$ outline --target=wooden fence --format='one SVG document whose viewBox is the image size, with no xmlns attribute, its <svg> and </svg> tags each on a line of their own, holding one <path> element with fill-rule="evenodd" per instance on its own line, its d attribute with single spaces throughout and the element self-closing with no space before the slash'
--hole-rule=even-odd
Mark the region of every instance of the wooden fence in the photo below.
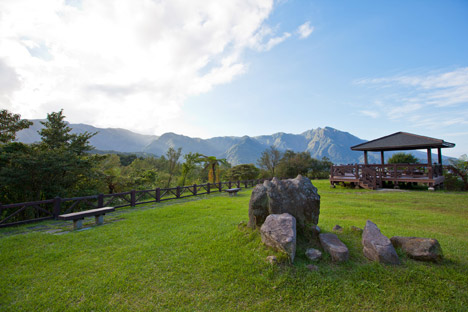
<svg viewBox="0 0 468 312">
<path fill-rule="evenodd" d="M 170 188 L 159 188 L 148 190 L 132 190 L 127 192 L 108 194 L 101 194 L 81 197 L 67 198 L 63 198 L 57 197 L 53 199 L 31 202 L 2 205 L 0 203 L 0 227 L 4 227 L 18 225 L 45 220 L 57 219 L 59 215 L 74 212 L 110 206 L 118 208 L 158 202 L 218 192 L 234 187 L 253 187 L 258 184 L 263 183 L 264 179 L 258 179 L 256 180 L 232 181 L 215 183 L 197 184 L 189 186 L 181 186 Z"/>
</svg>

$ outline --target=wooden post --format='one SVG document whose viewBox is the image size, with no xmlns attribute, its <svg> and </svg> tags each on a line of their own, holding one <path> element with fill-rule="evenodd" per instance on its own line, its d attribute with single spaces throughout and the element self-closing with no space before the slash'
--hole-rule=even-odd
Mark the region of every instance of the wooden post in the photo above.
<svg viewBox="0 0 468 312">
<path fill-rule="evenodd" d="M 197 186 L 195 183 L 193 186 L 193 193 L 195 197 L 197 194 Z"/>
<path fill-rule="evenodd" d="M 58 216 L 60 215 L 61 205 L 61 199 L 60 197 L 56 197 L 54 200 L 53 207 L 53 215 L 55 220 L 58 220 Z"/>
<path fill-rule="evenodd" d="M 104 196 L 102 193 L 98 195 L 98 204 L 97 204 L 98 206 L 96 207 L 101 208 L 104 206 Z"/>
<path fill-rule="evenodd" d="M 130 203 L 133 208 L 136 204 L 136 191 L 134 190 L 132 190 L 130 196 L 131 194 L 131 203 Z"/>
<path fill-rule="evenodd" d="M 237 181 L 237 188 L 240 188 L 240 181 Z"/>
<path fill-rule="evenodd" d="M 219 182 L 218 187 L 219 192 L 222 192 L 222 184 L 223 183 Z"/>
<path fill-rule="evenodd" d="M 176 198 L 180 198 L 180 186 L 177 186 L 176 191 Z"/>
<path fill-rule="evenodd" d="M 156 191 L 156 202 L 160 202 L 161 198 L 159 197 L 161 197 L 160 194 L 160 188 L 156 188 L 155 193 Z"/>
<path fill-rule="evenodd" d="M 384 161 L 384 151 L 381 151 L 381 163 L 383 166 L 385 162 Z"/>
<path fill-rule="evenodd" d="M 367 165 L 368 165 L 368 151 L 364 151 L 364 164 Z"/>
<path fill-rule="evenodd" d="M 431 166 L 432 164 L 432 158 L 431 149 L 429 149 L 431 148 L 427 149 L 427 155 L 428 165 Z"/>
<path fill-rule="evenodd" d="M 231 189 L 231 181 L 229 181 L 228 184 L 228 188 Z"/>
<path fill-rule="evenodd" d="M 207 188 L 207 194 L 210 194 L 210 184 L 208 181 Z"/>
<path fill-rule="evenodd" d="M 442 155 L 441 148 L 438 148 L 438 162 L 441 166 L 442 164 Z"/>
</svg>

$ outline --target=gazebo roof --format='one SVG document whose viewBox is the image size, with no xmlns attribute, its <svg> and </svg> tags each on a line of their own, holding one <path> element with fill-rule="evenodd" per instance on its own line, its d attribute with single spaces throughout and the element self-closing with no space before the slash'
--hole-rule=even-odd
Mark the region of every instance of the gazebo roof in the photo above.
<svg viewBox="0 0 468 312">
<path fill-rule="evenodd" d="M 383 151 L 406 150 L 412 150 L 434 148 L 451 148 L 455 146 L 455 143 L 445 142 L 444 140 L 427 137 L 409 133 L 405 132 L 399 132 L 380 138 L 357 145 L 351 147 L 352 150 L 357 151 Z"/>
</svg>

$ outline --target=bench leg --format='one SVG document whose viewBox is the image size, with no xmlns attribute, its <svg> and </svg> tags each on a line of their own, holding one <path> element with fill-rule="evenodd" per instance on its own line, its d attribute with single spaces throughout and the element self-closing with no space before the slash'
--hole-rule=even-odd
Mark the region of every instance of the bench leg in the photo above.
<svg viewBox="0 0 468 312">
<path fill-rule="evenodd" d="M 82 228 L 83 219 L 76 219 L 78 220 L 73 220 L 73 224 L 74 230 L 78 230 Z"/>
<path fill-rule="evenodd" d="M 104 215 L 96 215 L 95 217 L 95 221 L 96 225 L 102 225 L 103 223 L 103 219 Z"/>
</svg>

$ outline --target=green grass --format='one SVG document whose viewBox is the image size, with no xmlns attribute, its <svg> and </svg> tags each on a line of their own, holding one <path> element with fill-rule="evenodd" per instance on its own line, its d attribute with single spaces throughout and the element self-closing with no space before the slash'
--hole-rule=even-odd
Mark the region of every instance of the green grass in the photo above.
<svg viewBox="0 0 468 312">
<path fill-rule="evenodd" d="M 327 255 L 317 263 L 318 271 L 310 271 L 305 267 L 310 263 L 303 254 L 305 247 L 304 243 L 299 245 L 294 265 L 283 264 L 272 266 L 264 260 L 268 255 L 277 254 L 262 245 L 259 234 L 238 223 L 248 220 L 248 204 L 251 190 L 244 190 L 236 197 L 229 197 L 225 194 L 211 195 L 204 198 L 155 205 L 153 210 L 142 207 L 105 217 L 105 225 L 81 231 L 66 232 L 56 235 L 45 232 L 44 227 L 71 230 L 71 223 L 48 222 L 11 229 L 0 229 L 0 311 L 291 311 L 466 311 L 468 304 L 468 193 L 415 191 L 405 192 L 381 192 L 340 188 L 330 189 L 327 181 L 314 181 L 322 198 L 319 226 L 327 233 L 337 223 L 345 229 L 339 237 L 350 248 L 350 262 L 335 265 Z M 367 219 L 374 221 L 386 236 L 416 236 L 438 238 L 446 259 L 440 264 L 417 262 L 400 255 L 402 266 L 388 266 L 370 262 L 363 257 L 359 235 L 349 230 L 352 225 L 363 228 Z"/>
</svg>

